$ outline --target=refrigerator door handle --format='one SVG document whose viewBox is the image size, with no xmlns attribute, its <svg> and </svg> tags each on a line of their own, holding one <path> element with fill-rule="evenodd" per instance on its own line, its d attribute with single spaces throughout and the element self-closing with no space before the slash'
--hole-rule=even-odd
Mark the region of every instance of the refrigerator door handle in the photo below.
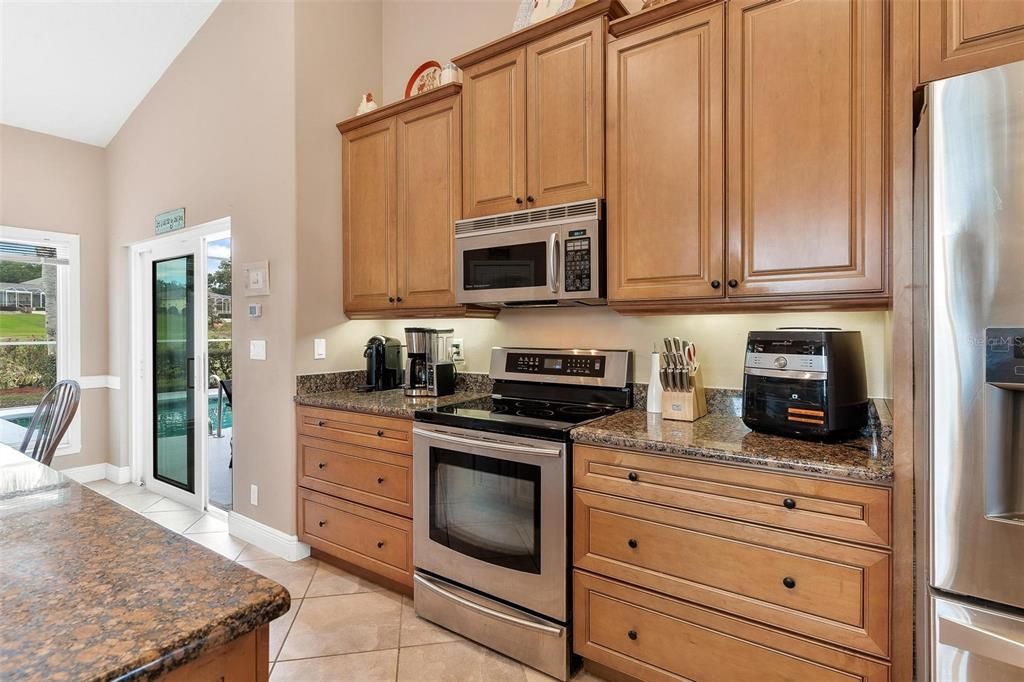
<svg viewBox="0 0 1024 682">
<path fill-rule="evenodd" d="M 1002 633 L 992 632 L 973 624 L 940 616 L 938 620 L 938 640 L 942 644 L 1012 666 L 1024 669 L 1024 639 L 1014 639 Z"/>
</svg>

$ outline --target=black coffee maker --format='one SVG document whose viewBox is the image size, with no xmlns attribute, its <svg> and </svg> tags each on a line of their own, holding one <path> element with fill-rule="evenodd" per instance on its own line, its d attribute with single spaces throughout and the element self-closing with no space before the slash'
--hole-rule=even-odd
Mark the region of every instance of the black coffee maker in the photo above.
<svg viewBox="0 0 1024 682">
<path fill-rule="evenodd" d="M 379 335 L 370 338 L 366 344 L 364 354 L 366 361 L 366 385 L 359 389 L 363 391 L 376 391 L 393 389 L 401 387 L 403 383 L 402 354 L 401 342 L 394 338 Z"/>
</svg>

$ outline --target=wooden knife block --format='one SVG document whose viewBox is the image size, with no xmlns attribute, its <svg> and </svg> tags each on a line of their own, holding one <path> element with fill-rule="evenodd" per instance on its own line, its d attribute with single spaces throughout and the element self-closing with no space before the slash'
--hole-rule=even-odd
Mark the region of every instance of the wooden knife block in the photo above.
<svg viewBox="0 0 1024 682">
<path fill-rule="evenodd" d="M 690 383 L 691 389 L 687 391 L 664 391 L 662 397 L 662 418 L 667 419 L 693 422 L 707 414 L 707 405 L 701 369 L 699 364 L 695 371 L 690 371 Z"/>
</svg>

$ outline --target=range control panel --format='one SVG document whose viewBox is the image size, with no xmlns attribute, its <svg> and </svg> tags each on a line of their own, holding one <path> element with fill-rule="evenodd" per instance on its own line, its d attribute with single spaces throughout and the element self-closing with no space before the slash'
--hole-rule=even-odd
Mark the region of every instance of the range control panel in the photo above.
<svg viewBox="0 0 1024 682">
<path fill-rule="evenodd" d="M 592 259 L 591 238 L 586 235 L 586 230 L 570 230 L 564 246 L 565 265 L 564 270 L 564 290 L 570 292 L 590 291 L 591 287 L 593 267 Z"/>
<path fill-rule="evenodd" d="M 988 328 L 986 332 L 985 342 L 986 364 L 986 383 L 1004 387 L 1024 390 L 1024 328 Z"/>
<path fill-rule="evenodd" d="M 572 376 L 601 378 L 605 376 L 606 358 L 600 355 L 583 355 L 552 353 L 529 353 L 509 352 L 506 357 L 505 371 L 526 374 L 556 376 Z"/>
</svg>

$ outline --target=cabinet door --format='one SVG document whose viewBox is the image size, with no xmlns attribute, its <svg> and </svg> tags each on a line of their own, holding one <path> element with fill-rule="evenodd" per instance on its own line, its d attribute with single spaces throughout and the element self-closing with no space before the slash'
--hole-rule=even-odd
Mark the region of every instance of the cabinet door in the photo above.
<svg viewBox="0 0 1024 682">
<path fill-rule="evenodd" d="M 346 311 L 382 310 L 390 307 L 395 288 L 395 193 L 396 125 L 393 117 L 344 134 L 342 138 L 342 206 L 344 307 Z"/>
<path fill-rule="evenodd" d="M 455 305 L 454 276 L 454 221 L 461 217 L 461 142 L 459 97 L 444 100 L 401 114 L 397 118 L 397 254 L 398 308 L 415 308 L 448 307 Z"/>
<path fill-rule="evenodd" d="M 1024 0 L 919 0 L 920 12 L 920 81 L 925 82 L 945 78 L 991 67 L 1024 60 Z"/>
<path fill-rule="evenodd" d="M 604 192 L 604 40 L 606 32 L 605 17 L 599 17 L 530 44 L 527 49 L 527 207 L 531 208 L 602 197 Z"/>
<path fill-rule="evenodd" d="M 727 184 L 729 296 L 876 292 L 884 291 L 886 271 L 883 152 L 883 3 L 872 0 L 735 0 L 728 3 Z"/>
<path fill-rule="evenodd" d="M 466 218 L 512 211 L 525 207 L 526 183 L 525 152 L 525 48 L 491 58 L 466 68 L 463 80 L 463 213 Z"/>
<path fill-rule="evenodd" d="M 610 43 L 608 50 L 608 265 L 609 269 L 608 298 L 617 301 L 723 296 L 724 242 L 724 8 L 720 5 L 675 19 Z"/>
</svg>

